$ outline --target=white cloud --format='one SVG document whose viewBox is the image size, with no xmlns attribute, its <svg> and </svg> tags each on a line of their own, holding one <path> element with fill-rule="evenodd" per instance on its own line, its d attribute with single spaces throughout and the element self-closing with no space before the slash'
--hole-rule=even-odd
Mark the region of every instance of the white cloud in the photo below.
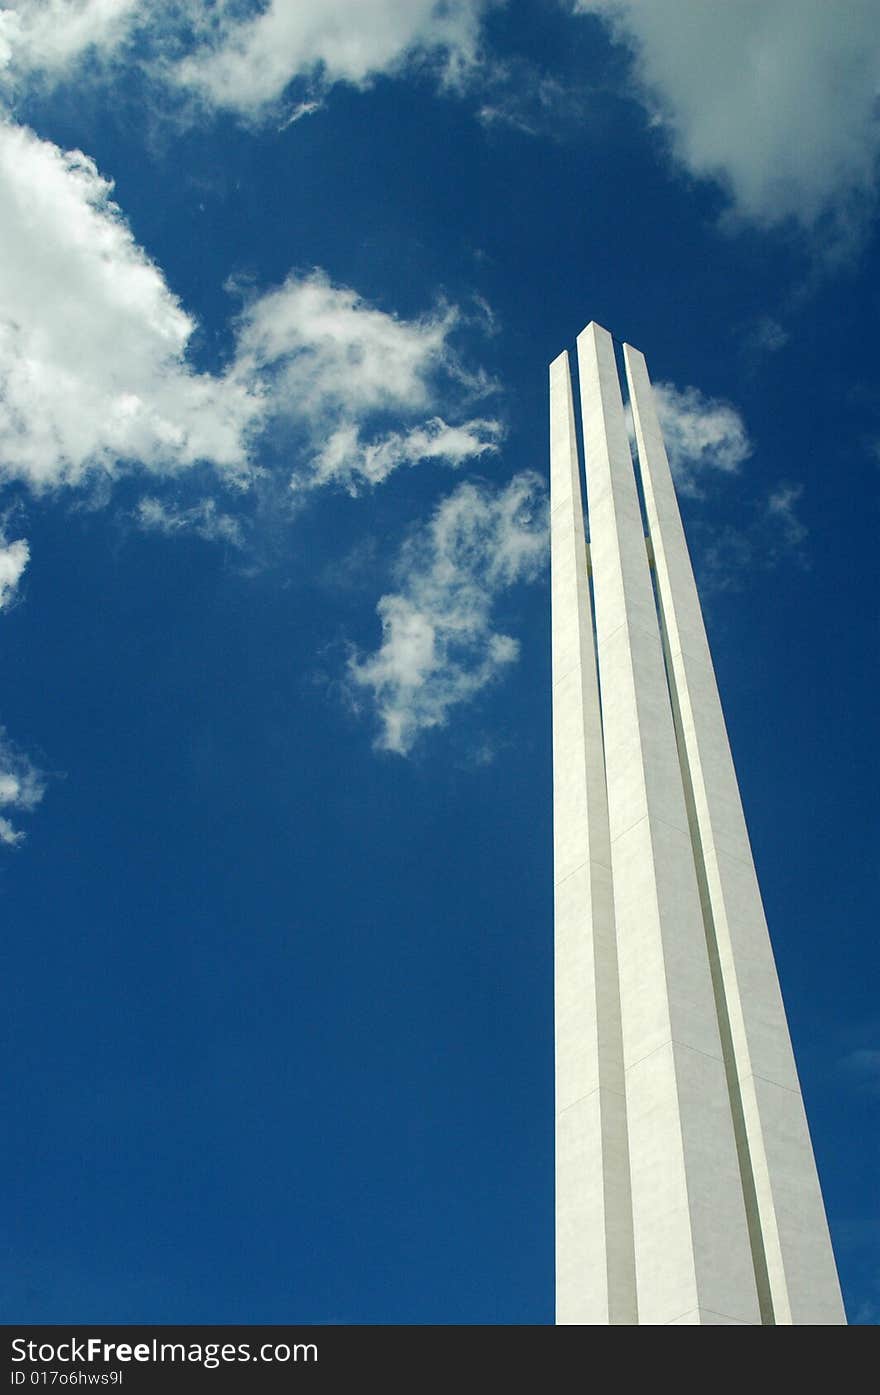
<svg viewBox="0 0 880 1395">
<path fill-rule="evenodd" d="M 6 542 L 0 530 L 0 612 L 14 600 L 20 579 L 27 565 L 29 558 L 29 546 L 26 540 L 22 539 Z"/>
<path fill-rule="evenodd" d="M 752 451 L 745 424 L 736 409 L 724 402 L 707 397 L 694 387 L 679 389 L 668 383 L 656 383 L 654 387 L 654 394 L 671 468 L 680 493 L 695 495 L 701 492 L 702 480 L 707 472 L 736 473 Z"/>
<path fill-rule="evenodd" d="M 834 205 L 861 198 L 875 187 L 880 134 L 878 115 L 878 74 L 880 70 L 880 29 L 876 0 L 837 0 L 833 3 L 781 0 L 574 0 L 574 9 L 603 16 L 618 37 L 634 49 L 636 91 L 656 123 L 666 131 L 674 156 L 694 175 L 722 180 L 740 214 L 761 224 L 771 224 L 791 216 L 810 224 Z"/>
<path fill-rule="evenodd" d="M 289 278 L 282 286 L 252 299 L 236 323 L 236 349 L 229 370 L 219 375 L 196 372 L 187 353 L 196 326 L 144 250 L 139 247 L 111 195 L 112 185 L 81 152 L 65 152 L 23 127 L 0 121 L 0 429 L 0 480 L 22 479 L 35 489 L 80 484 L 96 471 L 112 476 L 123 465 L 171 475 L 206 460 L 231 480 L 245 483 L 257 471 L 254 448 L 271 415 L 292 422 L 305 434 L 310 462 L 299 474 L 298 483 L 380 481 L 401 464 L 437 458 L 455 464 L 494 448 L 501 430 L 497 422 L 481 418 L 449 423 L 448 408 L 489 388 L 482 376 L 468 373 L 449 340 L 460 319 L 448 304 L 408 321 L 371 306 L 349 288 L 336 286 L 320 271 Z"/>
<path fill-rule="evenodd" d="M 497 595 L 517 582 L 535 578 L 546 557 L 546 499 L 542 480 L 532 472 L 522 472 L 500 490 L 466 481 L 440 504 L 429 524 L 414 535 L 404 547 L 398 568 L 399 592 L 383 596 L 376 607 L 382 623 L 382 644 L 373 654 L 349 660 L 349 678 L 356 698 L 361 693 L 370 699 L 381 726 L 376 747 L 406 756 L 422 731 L 445 725 L 450 708 L 467 701 L 516 661 L 519 648 L 517 640 L 492 628 L 492 611 Z"/>
<path fill-rule="evenodd" d="M 477 66 L 483 11 L 502 0 L 218 0 L 209 6 L 202 0 L 8 0 L 0 14 L 0 78 L 13 92 L 26 84 L 82 80 L 130 59 L 137 44 L 137 62 L 168 88 L 206 108 L 235 111 L 249 120 L 284 115 L 281 102 L 291 83 L 299 85 L 284 126 L 318 109 L 322 93 L 338 82 L 364 88 L 381 75 L 394 75 L 429 63 L 447 87 L 459 86 Z"/>
<path fill-rule="evenodd" d="M 417 319 L 404 320 L 370 305 L 349 288 L 334 285 L 322 271 L 289 277 L 283 286 L 256 299 L 240 319 L 236 375 L 263 383 L 274 411 L 304 425 L 313 445 L 307 466 L 297 471 L 293 482 L 297 489 L 336 481 L 354 491 L 359 481 L 375 485 L 399 466 L 435 458 L 454 465 L 495 448 L 501 429 L 497 421 L 477 417 L 452 426 L 436 412 L 444 399 L 483 393 L 491 386 L 481 377 L 467 372 L 449 339 L 460 318 L 455 308 L 444 305 Z M 387 428 L 388 415 L 425 418 L 402 430 Z"/>
<path fill-rule="evenodd" d="M 394 407 L 418 410 L 429 402 L 428 378 L 448 357 L 447 339 L 457 313 L 446 306 L 420 320 L 404 321 L 369 305 L 353 290 L 333 285 L 324 272 L 316 271 L 304 276 L 291 275 L 282 287 L 262 295 L 247 308 L 241 319 L 238 356 L 242 371 L 253 374 L 272 372 L 275 380 L 274 398 L 280 408 L 288 401 L 293 410 L 315 416 L 342 409 L 358 414 Z"/>
<path fill-rule="evenodd" d="M 38 72 L 48 75 L 58 75 L 67 71 L 85 55 L 99 53 L 110 56 L 117 51 L 127 38 L 136 19 L 145 9 L 144 0 L 12 0 L 0 13 L 0 70 L 7 68 L 15 75 Z"/>
<path fill-rule="evenodd" d="M 43 797 L 45 786 L 44 778 L 31 761 L 8 740 L 4 731 L 0 727 L 0 812 L 0 845 L 17 846 L 24 838 L 24 833 L 16 828 L 7 816 L 7 811 L 31 812 Z"/>
<path fill-rule="evenodd" d="M 110 196 L 112 187 L 83 153 L 64 151 L 25 128 L 0 121 L 0 415 L 0 478 L 21 478 L 35 488 L 78 483 L 91 470 L 113 471 L 119 461 L 136 461 L 154 470 L 173 471 L 204 459 L 233 474 L 247 470 L 247 435 L 262 412 L 258 386 L 242 379 L 195 373 L 185 359 L 194 324 L 133 236 Z"/>
<path fill-rule="evenodd" d="M 448 81 L 453 81 L 475 63 L 484 0 L 295 0 L 269 0 L 258 13 L 240 17 L 232 6 L 221 8 L 197 47 L 171 70 L 177 83 L 198 93 L 211 106 L 258 117 L 279 100 L 295 77 L 325 86 L 342 82 L 363 88 L 380 74 L 398 72 L 409 59 L 438 58 Z"/>
<path fill-rule="evenodd" d="M 173 536 L 189 532 L 206 541 L 221 542 L 237 547 L 243 546 L 243 537 L 240 523 L 236 518 L 219 510 L 215 500 L 207 497 L 186 508 L 164 503 L 156 497 L 146 496 L 139 500 L 136 511 L 136 517 L 140 527 L 146 531 L 158 532 L 166 536 Z"/>
</svg>

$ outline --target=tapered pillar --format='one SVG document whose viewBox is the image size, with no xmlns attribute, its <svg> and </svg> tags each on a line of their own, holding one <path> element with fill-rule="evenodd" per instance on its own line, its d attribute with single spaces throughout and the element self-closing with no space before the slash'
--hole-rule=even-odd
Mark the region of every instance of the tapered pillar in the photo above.
<svg viewBox="0 0 880 1395">
<path fill-rule="evenodd" d="M 627 345 L 624 352 L 657 585 L 696 864 L 700 881 L 739 1149 L 741 1172 L 764 1322 L 783 1324 L 840 1324 L 846 1320 L 786 1019 L 701 609 L 644 356 Z"/>
<path fill-rule="evenodd" d="M 580 479 L 568 355 L 563 352 L 550 367 L 554 817 L 557 1323 L 633 1324 L 637 1321 L 619 993 L 611 879 L 611 859 L 601 726 Z"/>
<path fill-rule="evenodd" d="M 611 336 L 593 323 L 577 339 L 608 802 L 614 913 L 616 926 L 639 1322 L 650 1324 L 757 1324 L 760 1314 L 701 905 L 657 615 Z"/>
</svg>

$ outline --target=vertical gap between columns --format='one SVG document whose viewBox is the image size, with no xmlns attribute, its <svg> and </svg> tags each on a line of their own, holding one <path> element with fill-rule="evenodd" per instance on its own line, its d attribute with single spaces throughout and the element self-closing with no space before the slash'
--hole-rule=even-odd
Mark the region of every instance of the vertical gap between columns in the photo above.
<svg viewBox="0 0 880 1395">
<path fill-rule="evenodd" d="M 601 674 L 598 662 L 598 637 L 596 625 L 596 613 L 592 563 L 589 541 L 587 547 L 587 560 L 588 574 L 587 579 L 591 612 L 591 620 L 596 668 L 597 688 L 599 700 L 599 707 L 600 725 L 602 736 L 602 757 L 607 786 L 607 764 L 605 756 L 605 723 Z"/>
<path fill-rule="evenodd" d="M 580 388 L 578 355 L 576 351 L 569 353 L 569 365 L 572 400 L 574 408 L 574 422 L 578 467 L 581 489 L 581 499 L 584 516 L 585 535 L 588 545 L 590 540 L 589 523 L 586 508 L 586 466 L 584 436 L 580 407 Z"/>
<path fill-rule="evenodd" d="M 647 513 L 641 476 L 638 464 L 638 455 L 634 428 L 632 407 L 629 397 L 629 386 L 625 366 L 622 342 L 615 340 L 614 345 L 618 376 L 621 386 L 628 441 L 633 474 L 635 481 L 643 531 L 647 537 L 649 533 Z"/>
<path fill-rule="evenodd" d="M 604 731 L 604 714 L 601 677 L 598 662 L 598 637 L 596 621 L 596 610 L 591 553 L 591 537 L 587 497 L 586 478 L 587 470 L 586 453 L 582 419 L 578 353 L 570 354 L 570 370 L 574 409 L 576 444 L 586 544 L 588 574 L 587 578 L 590 604 L 590 614 L 599 698 L 600 722 L 603 737 L 602 758 L 605 766 Z"/>
<path fill-rule="evenodd" d="M 601 674 L 599 660 L 594 580 L 586 477 L 589 466 L 586 456 L 579 374 L 579 358 L 576 352 L 570 356 L 571 384 L 574 404 L 575 436 L 586 546 L 587 580 L 592 634 L 594 672 L 599 703 L 600 736 L 603 770 L 606 781 L 606 818 L 607 814 L 607 765 L 605 753 L 605 726 Z M 620 1235 L 606 1236 L 606 1257 L 610 1239 L 619 1247 L 614 1269 L 618 1280 L 613 1293 L 610 1282 L 611 1270 L 609 1265 L 609 1325 L 638 1325 L 638 1290 L 635 1267 L 633 1214 L 630 1175 L 624 1207 L 625 1215 L 621 1218 L 617 1207 L 616 1221 L 627 1225 L 630 1250 L 622 1265 L 619 1252 Z M 623 1060 L 623 1048 L 620 1015 L 620 990 L 616 919 L 613 923 L 613 946 L 608 952 L 613 960 L 610 966 L 618 1009 L 616 1025 L 616 1048 Z M 626 1156 L 617 1164 L 631 1174 L 626 1096 L 624 1091 L 623 1106 L 623 1145 Z M 607 1091 L 604 1087 L 599 1090 L 602 1135 L 606 1134 Z M 627 1270 L 623 1278 L 627 1294 L 621 1295 L 621 1267 Z M 607 1206 L 607 1175 L 603 1182 Z M 626 1315 L 621 1319 L 621 1308 Z"/>
<path fill-rule="evenodd" d="M 646 536 L 652 582 L 662 641 L 667 678 L 703 919 L 737 1153 L 762 1325 L 776 1325 L 755 1184 L 722 974 L 702 843 L 698 825 L 692 779 L 683 734 L 680 708 L 653 555 L 650 538 Z"/>
</svg>

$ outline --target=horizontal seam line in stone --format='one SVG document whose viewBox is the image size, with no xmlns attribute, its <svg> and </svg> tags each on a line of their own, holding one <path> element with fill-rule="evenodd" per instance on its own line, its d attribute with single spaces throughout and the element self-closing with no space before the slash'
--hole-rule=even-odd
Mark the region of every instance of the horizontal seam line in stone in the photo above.
<svg viewBox="0 0 880 1395">
<path fill-rule="evenodd" d="M 625 1091 L 617 1090 L 612 1086 L 605 1084 L 600 1084 L 555 1112 L 557 1119 L 577 1105 L 589 1099 L 594 1095 L 603 1090 L 616 1095 L 620 1098 L 625 1099 Z"/>
<path fill-rule="evenodd" d="M 710 814 L 708 836 L 704 836 L 702 827 L 700 827 L 701 838 L 703 843 L 704 860 L 711 856 L 717 862 L 719 858 L 727 858 L 739 865 L 754 868 L 754 858 L 749 847 L 748 851 L 741 855 L 732 851 L 727 847 L 719 845 L 717 838 L 711 826 L 711 816 Z M 699 811 L 697 812 L 698 826 L 700 823 Z"/>
<path fill-rule="evenodd" d="M 690 827 L 682 828 L 659 816 L 655 816 L 655 822 L 661 824 L 665 827 L 679 833 L 688 838 L 689 843 L 693 848 L 693 842 Z"/>
<path fill-rule="evenodd" d="M 650 819 L 653 823 L 657 823 L 690 839 L 690 829 L 681 827 L 655 815 L 648 810 L 631 824 L 611 837 L 612 848 L 617 841 L 632 831 L 641 823 Z"/>
<path fill-rule="evenodd" d="M 710 1313 L 715 1316 L 725 1318 L 739 1325 L 750 1325 L 742 1319 L 710 1309 L 703 1305 L 695 1305 L 695 1306 L 679 1314 L 674 1318 L 667 1321 L 666 1325 L 670 1325 L 692 1312 L 701 1313 Z"/>
<path fill-rule="evenodd" d="M 660 637 L 659 626 L 655 630 L 650 623 L 646 626 L 639 623 L 634 625 L 625 619 L 608 634 L 603 635 L 597 630 L 597 639 L 596 643 L 597 651 L 601 654 L 603 649 L 609 645 L 622 629 L 628 628 L 631 635 L 641 636 L 652 640 Z"/>
<path fill-rule="evenodd" d="M 562 673 L 552 678 L 552 687 L 554 688 L 571 674 L 578 671 L 582 666 L 580 661 L 576 661 Z"/>
<path fill-rule="evenodd" d="M 643 624 L 640 620 L 633 621 L 627 618 L 607 635 L 598 636 L 597 647 L 601 647 L 608 644 L 619 632 L 624 626 L 628 626 L 631 634 L 651 639 L 660 634 L 659 623 L 655 629 L 652 618 Z"/>
<path fill-rule="evenodd" d="M 659 1045 L 634 1062 L 625 1066 L 626 1074 L 669 1045 L 677 1046 L 704 1056 L 706 1058 L 717 1062 L 723 1065 L 723 1057 L 720 1053 L 716 1056 L 670 1036 Z"/>
<path fill-rule="evenodd" d="M 714 666 L 712 660 L 707 637 L 704 632 L 702 643 L 704 652 L 699 654 L 684 645 L 680 637 L 680 629 L 676 635 L 677 642 L 675 648 L 672 647 L 672 636 L 670 636 L 670 656 L 673 661 L 677 658 L 682 657 L 689 659 L 692 663 L 705 665 L 711 673 L 712 677 L 716 678 Z"/>
<path fill-rule="evenodd" d="M 566 873 L 564 877 L 554 881 L 554 890 L 565 884 L 570 878 L 585 867 L 591 866 L 594 864 L 606 871 L 610 874 L 612 870 L 610 866 L 596 857 L 590 857 L 577 864 L 570 872 Z"/>
<path fill-rule="evenodd" d="M 632 823 L 611 838 L 612 850 L 615 843 L 619 839 L 625 836 L 643 822 L 647 821 L 649 817 L 648 810 L 640 816 Z"/>
<path fill-rule="evenodd" d="M 752 1071 L 741 1077 L 741 1080 L 746 1081 L 750 1079 L 758 1080 L 782 1089 L 798 1098 L 802 1098 L 802 1091 L 798 1088 L 784 1085 L 780 1082 Z"/>
<path fill-rule="evenodd" d="M 597 630 L 597 649 L 608 643 L 622 629 L 626 626 L 628 620 L 624 619 L 610 633 L 600 637 Z"/>
</svg>

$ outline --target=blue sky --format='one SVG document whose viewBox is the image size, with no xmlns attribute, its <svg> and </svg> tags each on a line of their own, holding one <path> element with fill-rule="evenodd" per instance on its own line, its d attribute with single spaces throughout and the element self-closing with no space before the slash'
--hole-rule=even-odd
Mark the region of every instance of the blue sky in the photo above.
<svg viewBox="0 0 880 1395">
<path fill-rule="evenodd" d="M 5 1322 L 549 1322 L 553 1304 L 552 947 L 549 641 L 546 531 L 547 363 L 593 318 L 643 350 L 657 383 L 778 962 L 851 1322 L 880 1319 L 876 1109 L 880 1085 L 876 971 L 876 557 L 880 400 L 876 374 L 879 30 L 873 1 L 690 0 L 313 0 L 200 4 L 185 0 L 17 0 L 0 6 L 0 885 L 4 922 L 2 1307 Z"/>
</svg>

